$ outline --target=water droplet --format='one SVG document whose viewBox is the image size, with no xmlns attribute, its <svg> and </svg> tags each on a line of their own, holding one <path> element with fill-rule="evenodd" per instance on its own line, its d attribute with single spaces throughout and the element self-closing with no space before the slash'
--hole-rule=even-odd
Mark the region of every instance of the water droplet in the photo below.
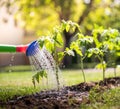
<svg viewBox="0 0 120 109">
<path fill-rule="evenodd" d="M 15 54 L 13 53 L 11 53 L 10 61 L 9 66 L 9 72 L 12 72 L 12 69 L 11 68 L 13 65 Z"/>
</svg>

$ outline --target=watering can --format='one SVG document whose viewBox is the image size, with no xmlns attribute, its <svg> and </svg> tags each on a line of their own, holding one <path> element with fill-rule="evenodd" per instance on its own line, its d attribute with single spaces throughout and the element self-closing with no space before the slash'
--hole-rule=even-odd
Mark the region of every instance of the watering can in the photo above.
<svg viewBox="0 0 120 109">
<path fill-rule="evenodd" d="M 38 41 L 33 41 L 33 42 L 27 45 L 10 45 L 0 44 L 0 52 L 17 52 L 26 53 L 26 56 L 30 56 L 34 55 L 37 51 L 38 47 L 39 49 L 39 45 Z"/>
</svg>

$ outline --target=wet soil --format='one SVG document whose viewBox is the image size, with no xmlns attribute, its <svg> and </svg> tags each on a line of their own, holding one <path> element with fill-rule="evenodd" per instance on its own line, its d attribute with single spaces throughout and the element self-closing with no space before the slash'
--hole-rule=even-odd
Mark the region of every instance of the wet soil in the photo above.
<svg viewBox="0 0 120 109">
<path fill-rule="evenodd" d="M 9 109 L 77 109 L 79 108 L 81 103 L 88 103 L 90 102 L 88 98 L 90 90 L 97 85 L 105 89 L 115 88 L 116 87 L 120 87 L 120 77 L 115 77 L 113 78 L 108 78 L 103 81 L 96 82 L 82 83 L 76 85 L 70 86 L 65 87 L 59 90 L 60 91 L 56 90 L 42 91 L 38 93 L 32 94 L 34 95 L 29 95 L 17 97 L 5 103 L 6 102 L 0 102 L 0 106 Z"/>
</svg>

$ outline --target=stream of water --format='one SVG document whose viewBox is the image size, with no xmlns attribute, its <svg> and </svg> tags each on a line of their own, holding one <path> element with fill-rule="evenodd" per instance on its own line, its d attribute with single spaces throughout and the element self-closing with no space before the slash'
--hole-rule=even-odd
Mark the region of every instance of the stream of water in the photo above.
<svg viewBox="0 0 120 109">
<path fill-rule="evenodd" d="M 13 64 L 15 57 L 15 53 L 11 53 L 10 61 L 9 66 L 10 68 L 11 66 L 12 68 Z M 9 70 L 9 72 L 12 72 L 11 68 Z"/>
<path fill-rule="evenodd" d="M 50 52 L 47 51 L 45 47 L 41 48 L 43 49 L 37 48 L 36 50 L 34 54 L 35 55 L 29 56 L 28 55 L 30 62 L 30 63 L 34 72 L 36 73 L 43 70 L 46 70 L 47 74 L 47 78 L 43 77 L 41 81 L 42 81 L 42 86 L 43 84 L 44 88 L 49 89 L 58 89 L 58 87 L 62 87 L 63 85 L 62 80 L 63 82 L 63 80 L 60 73 L 58 66 L 56 70 L 56 65 L 55 61 L 50 53 Z M 57 76 L 56 74 L 57 72 Z"/>
</svg>

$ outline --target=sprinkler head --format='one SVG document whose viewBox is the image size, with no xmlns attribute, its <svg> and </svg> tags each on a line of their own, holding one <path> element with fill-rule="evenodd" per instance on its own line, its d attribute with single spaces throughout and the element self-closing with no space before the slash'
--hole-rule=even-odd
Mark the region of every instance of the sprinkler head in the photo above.
<svg viewBox="0 0 120 109">
<path fill-rule="evenodd" d="M 35 55 L 38 51 L 39 47 L 39 43 L 36 41 L 32 41 L 34 42 L 30 43 L 26 51 L 26 56 L 31 56 Z"/>
</svg>

